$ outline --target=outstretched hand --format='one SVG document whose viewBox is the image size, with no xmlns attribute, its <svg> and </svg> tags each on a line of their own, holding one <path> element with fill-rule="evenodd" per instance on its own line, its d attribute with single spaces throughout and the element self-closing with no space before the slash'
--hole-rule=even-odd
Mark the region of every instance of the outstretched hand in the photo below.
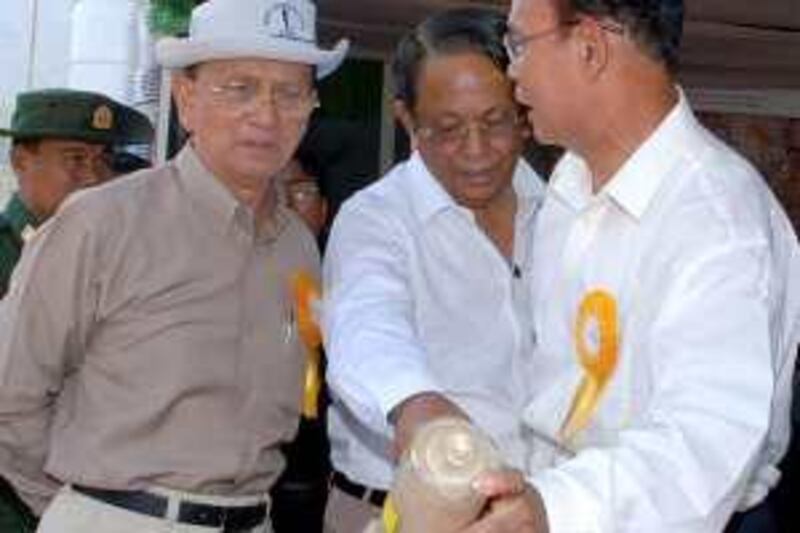
<svg viewBox="0 0 800 533">
<path fill-rule="evenodd" d="M 483 475 L 476 482 L 475 488 L 489 500 L 486 512 L 482 515 L 478 521 L 462 531 L 462 533 L 548 533 L 546 512 L 541 497 L 534 487 L 526 483 L 525 479 L 521 472 L 514 470 L 504 470 Z"/>
<path fill-rule="evenodd" d="M 445 417 L 470 418 L 458 406 L 439 393 L 422 393 L 408 399 L 395 408 L 391 416 L 395 424 L 394 453 L 398 460 L 409 446 L 416 431 L 425 424 L 437 418 Z"/>
</svg>

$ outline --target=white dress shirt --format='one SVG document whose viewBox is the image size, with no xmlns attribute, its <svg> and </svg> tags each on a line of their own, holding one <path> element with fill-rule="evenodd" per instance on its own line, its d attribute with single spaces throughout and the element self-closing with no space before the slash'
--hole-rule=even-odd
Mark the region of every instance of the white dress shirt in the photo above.
<svg viewBox="0 0 800 533">
<path fill-rule="evenodd" d="M 518 199 L 513 260 L 511 265 L 478 225 L 471 211 L 456 204 L 426 167 L 418 153 L 389 172 L 382 180 L 355 195 L 339 212 L 331 234 L 324 265 L 325 295 L 324 324 L 327 355 L 329 359 L 328 379 L 335 398 L 328 418 L 333 465 L 354 480 L 372 487 L 388 488 L 392 478 L 388 413 L 401 402 L 418 393 L 432 391 L 443 392 L 493 436 L 512 464 L 524 467 L 525 457 L 519 414 L 527 402 L 533 331 L 525 282 L 529 272 L 534 218 L 543 193 L 543 184 L 531 168 L 520 160 L 512 182 Z"/>
<path fill-rule="evenodd" d="M 680 102 L 599 193 L 591 194 L 591 174 L 583 159 L 568 153 L 556 167 L 537 224 L 532 276 L 533 312 L 538 342 L 531 386 L 536 395 L 524 414 L 535 438 L 530 457 L 531 481 L 541 492 L 553 533 L 613 532 L 690 533 L 720 532 L 739 502 L 756 503 L 777 480 L 775 466 L 788 446 L 790 378 L 796 352 L 796 326 L 800 296 L 800 257 L 797 240 L 786 215 L 756 170 L 699 124 L 682 95 Z M 576 314 L 583 297 L 596 288 L 612 294 L 617 304 L 619 345 L 617 367 L 589 425 L 565 448 L 559 433 L 584 372 L 576 356 Z M 597 349 L 598 332 L 589 328 L 585 342 Z"/>
</svg>

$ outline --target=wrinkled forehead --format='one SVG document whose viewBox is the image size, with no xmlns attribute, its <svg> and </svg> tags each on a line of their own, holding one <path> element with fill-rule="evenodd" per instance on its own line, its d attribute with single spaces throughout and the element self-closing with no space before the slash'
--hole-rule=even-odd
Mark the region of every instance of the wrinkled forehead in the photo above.
<svg viewBox="0 0 800 533">
<path fill-rule="evenodd" d="M 511 80 L 485 55 L 475 52 L 466 52 L 458 54 L 444 54 L 430 57 L 424 64 L 419 74 L 417 102 L 414 111 L 417 115 L 460 115 L 479 116 L 499 108 L 515 108 Z"/>
<path fill-rule="evenodd" d="M 512 0 L 511 8 L 508 21 L 509 28 L 513 31 L 520 31 L 528 28 L 552 25 L 560 20 L 568 9 L 567 0 Z"/>
<path fill-rule="evenodd" d="M 238 77 L 244 77 L 269 81 L 273 80 L 292 81 L 312 83 L 313 68 L 309 65 L 292 62 L 258 58 L 240 58 L 236 59 L 212 60 L 191 66 L 189 71 L 197 75 L 215 78 Z"/>
</svg>

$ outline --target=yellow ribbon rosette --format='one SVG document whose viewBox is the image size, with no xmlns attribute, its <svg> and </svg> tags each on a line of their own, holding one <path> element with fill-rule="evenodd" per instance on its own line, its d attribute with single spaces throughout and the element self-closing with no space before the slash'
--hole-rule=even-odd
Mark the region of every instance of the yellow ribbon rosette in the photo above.
<svg viewBox="0 0 800 533">
<path fill-rule="evenodd" d="M 302 412 L 303 416 L 309 419 L 316 419 L 319 415 L 319 396 L 322 388 L 321 359 L 322 333 L 314 315 L 313 308 L 314 304 L 320 300 L 320 292 L 316 279 L 306 272 L 298 272 L 293 275 L 291 281 L 292 292 L 295 305 L 295 313 L 299 336 L 307 352 L 307 361 L 305 373 Z"/>
<path fill-rule="evenodd" d="M 619 324 L 616 300 L 611 294 L 602 290 L 595 290 L 588 293 L 580 304 L 574 330 L 575 344 L 579 362 L 585 374 L 573 398 L 570 410 L 560 430 L 560 436 L 563 442 L 569 442 L 581 431 L 587 427 L 600 402 L 602 395 L 615 371 L 618 359 L 619 341 Z M 590 344 L 588 340 L 590 337 L 597 341 Z"/>
</svg>

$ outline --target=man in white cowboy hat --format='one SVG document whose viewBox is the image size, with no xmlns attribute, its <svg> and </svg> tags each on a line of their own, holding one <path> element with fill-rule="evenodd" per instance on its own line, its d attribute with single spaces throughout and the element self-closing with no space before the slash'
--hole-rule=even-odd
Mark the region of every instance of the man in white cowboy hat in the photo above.
<svg viewBox="0 0 800 533">
<path fill-rule="evenodd" d="M 270 532 L 267 492 L 284 467 L 279 445 L 293 437 L 299 419 L 303 357 L 297 336 L 289 283 L 294 273 L 304 270 L 316 276 L 319 260 L 313 238 L 297 217 L 277 202 L 274 178 L 294 153 L 316 100 L 312 78 L 330 74 L 345 57 L 347 42 L 328 52 L 316 46 L 314 6 L 309 0 L 211 0 L 194 9 L 189 38 L 163 40 L 156 48 L 160 63 L 175 70 L 173 95 L 190 141 L 174 160 L 159 168 L 142 171 L 98 189 L 77 194 L 29 241 L 0 311 L 0 471 L 42 516 L 38 530 L 47 533 Z"/>
</svg>

